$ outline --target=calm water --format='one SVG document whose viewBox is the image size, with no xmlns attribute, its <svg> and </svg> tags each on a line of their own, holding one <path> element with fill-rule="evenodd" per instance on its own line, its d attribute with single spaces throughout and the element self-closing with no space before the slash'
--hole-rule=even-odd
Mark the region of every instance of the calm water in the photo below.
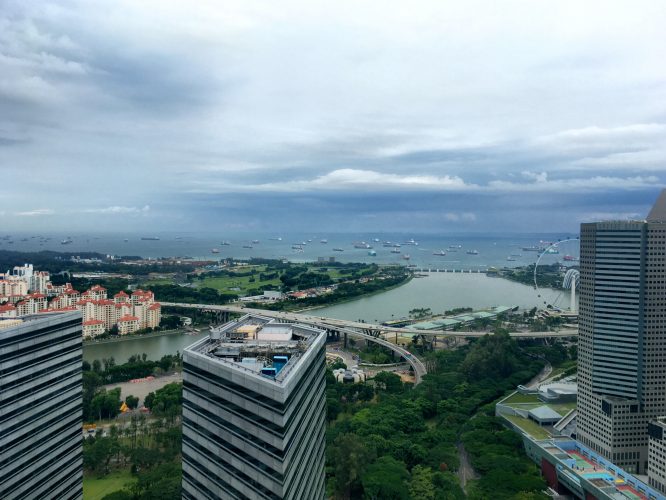
<svg viewBox="0 0 666 500">
<path fill-rule="evenodd" d="M 28 251 L 50 250 L 72 252 L 96 251 L 103 254 L 126 255 L 136 255 L 144 257 L 171 257 L 175 256 L 211 259 L 230 257 L 245 259 L 253 257 L 272 258 L 285 258 L 295 262 L 313 261 L 320 257 L 333 257 L 340 262 L 366 262 L 412 264 L 422 267 L 445 269 L 483 269 L 490 266 L 523 266 L 534 262 L 538 254 L 534 252 L 524 252 L 521 248 L 537 245 L 542 241 L 556 241 L 573 236 L 569 234 L 497 234 L 493 235 L 457 234 L 426 235 L 389 233 L 365 234 L 344 233 L 319 235 L 300 233 L 278 235 L 256 234 L 216 234 L 210 233 L 150 233 L 143 236 L 157 236 L 159 240 L 141 240 L 141 234 L 53 234 L 50 241 L 41 243 L 35 234 L 11 234 L 13 244 L 0 239 L 0 249 Z M 563 243 L 559 255 L 544 256 L 543 263 L 554 263 L 565 254 L 579 255 L 578 242 Z M 354 248 L 354 243 L 363 241 L 370 244 L 377 255 L 369 256 L 368 250 Z M 382 246 L 385 241 L 401 244 L 400 254 L 391 253 L 391 248 Z M 63 246 L 60 242 L 67 236 L 71 236 L 72 243 Z M 292 249 L 292 245 L 304 243 L 302 252 Z M 418 242 L 418 246 L 404 244 L 412 238 Z M 432 255 L 442 250 L 446 252 L 446 256 Z M 210 253 L 213 248 L 219 249 L 219 254 Z M 454 252 L 448 247 L 460 245 Z M 474 250 L 478 251 L 478 255 L 466 254 Z M 230 242 L 229 246 L 220 245 L 222 241 Z M 402 257 L 409 253 L 409 262 Z M 333 248 L 341 248 L 343 252 L 336 252 Z M 321 243 L 322 238 L 328 240 L 326 244 Z M 245 244 L 254 248 L 242 248 Z M 252 239 L 260 242 L 253 244 Z"/>
<path fill-rule="evenodd" d="M 404 286 L 365 298 L 315 310 L 313 314 L 341 319 L 356 320 L 360 319 L 370 322 L 379 322 L 407 316 L 409 310 L 419 307 L 430 307 L 435 313 L 459 307 L 469 307 L 480 309 L 499 305 L 518 306 L 524 309 L 535 307 L 544 307 L 544 301 L 565 308 L 569 303 L 569 293 L 549 289 L 539 290 L 539 294 L 531 287 L 499 278 L 488 277 L 484 274 L 454 273 L 430 273 L 427 277 L 414 279 Z M 141 338 L 118 342 L 84 346 L 83 358 L 89 361 L 113 356 L 117 362 L 124 362 L 133 354 L 147 353 L 150 359 L 157 359 L 166 354 L 173 354 L 206 335 L 206 330 L 197 335 L 172 335 L 148 338 Z"/>
<path fill-rule="evenodd" d="M 185 335 L 181 334 L 167 335 L 159 337 L 141 338 L 101 344 L 92 344 L 84 345 L 83 350 L 83 359 L 92 362 L 95 358 L 100 360 L 113 356 L 117 363 L 125 363 L 131 355 L 145 353 L 148 355 L 148 359 L 157 360 L 166 354 L 174 354 L 179 350 L 181 354 L 184 348 L 189 345 L 208 334 L 208 331 L 203 331 L 196 335 Z"/>
<path fill-rule="evenodd" d="M 518 306 L 523 309 L 530 309 L 534 307 L 546 307 L 544 302 L 567 308 L 570 298 L 569 293 L 548 289 L 536 291 L 532 287 L 495 277 L 489 277 L 484 274 L 452 273 L 429 273 L 428 277 L 414 279 L 404 286 L 379 294 L 349 302 L 318 309 L 313 313 L 317 315 L 350 320 L 360 319 L 370 322 L 379 322 L 408 316 L 409 310 L 422 307 L 431 308 L 433 312 L 438 313 L 461 307 L 471 307 L 475 309 L 481 309 L 499 305 Z"/>
</svg>

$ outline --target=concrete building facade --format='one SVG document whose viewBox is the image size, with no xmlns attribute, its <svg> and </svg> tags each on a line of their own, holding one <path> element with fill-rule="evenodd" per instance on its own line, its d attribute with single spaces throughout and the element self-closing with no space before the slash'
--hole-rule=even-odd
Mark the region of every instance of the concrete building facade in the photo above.
<svg viewBox="0 0 666 500">
<path fill-rule="evenodd" d="M 263 316 L 247 315 L 239 320 L 229 323 L 184 351 L 183 426 L 183 499 L 211 498 L 286 499 L 323 499 L 325 495 L 325 332 L 304 325 L 282 324 Z"/>
<path fill-rule="evenodd" d="M 0 329 L 0 496 L 5 500 L 30 498 L 49 499 L 82 499 L 82 493 L 82 331 L 81 313 L 76 312 L 25 317 L 23 323 L 12 328 Z"/>
<path fill-rule="evenodd" d="M 664 191 L 646 220 L 587 223 L 581 225 L 579 340 L 578 351 L 578 440 L 628 472 L 645 474 L 648 468 L 648 422 L 666 414 L 666 191 Z"/>
</svg>

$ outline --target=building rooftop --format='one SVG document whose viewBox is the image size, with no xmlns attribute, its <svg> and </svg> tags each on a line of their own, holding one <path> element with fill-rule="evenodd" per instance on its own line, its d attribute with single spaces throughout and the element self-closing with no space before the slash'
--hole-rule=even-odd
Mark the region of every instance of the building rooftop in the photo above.
<svg viewBox="0 0 666 500">
<path fill-rule="evenodd" d="M 187 350 L 205 355 L 227 366 L 255 374 L 282 384 L 303 356 L 312 346 L 316 338 L 325 333 L 321 330 L 301 324 L 281 323 L 274 319 L 259 315 L 250 314 L 212 330 L 210 337 L 192 345 Z"/>
</svg>

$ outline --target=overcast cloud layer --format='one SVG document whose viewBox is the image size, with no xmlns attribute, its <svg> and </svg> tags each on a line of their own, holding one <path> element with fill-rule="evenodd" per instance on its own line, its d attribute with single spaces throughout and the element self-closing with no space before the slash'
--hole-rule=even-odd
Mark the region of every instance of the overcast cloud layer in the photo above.
<svg viewBox="0 0 666 500">
<path fill-rule="evenodd" d="M 324 2 L 185 1 L 32 2 L 0 0 L 0 169 L 4 183 L 0 204 L 0 226 L 7 230 L 86 229 L 280 229 L 444 231 L 572 231 L 583 220 L 643 217 L 666 180 L 666 2 L 660 0 L 623 2 L 447 1 L 346 1 Z"/>
</svg>

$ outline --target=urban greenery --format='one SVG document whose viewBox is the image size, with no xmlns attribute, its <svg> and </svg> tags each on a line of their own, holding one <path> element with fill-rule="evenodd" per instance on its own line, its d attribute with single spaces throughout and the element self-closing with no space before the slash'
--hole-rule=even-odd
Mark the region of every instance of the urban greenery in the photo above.
<svg viewBox="0 0 666 500">
<path fill-rule="evenodd" d="M 175 500 L 181 497 L 181 470 L 180 455 L 182 436 L 179 418 L 182 408 L 182 383 L 169 384 L 147 396 L 145 403 L 151 410 L 151 416 L 132 414 L 130 418 L 109 427 L 84 441 L 84 466 L 86 473 L 84 488 L 95 489 L 95 479 L 103 478 L 111 473 L 120 475 L 124 480 L 117 490 L 102 497 L 106 500 Z"/>
<path fill-rule="evenodd" d="M 146 353 L 139 355 L 134 355 L 129 358 L 127 363 L 117 365 L 113 357 L 101 360 L 95 360 L 91 363 L 83 360 L 83 417 L 85 422 L 91 422 L 98 420 L 116 417 L 120 411 L 121 401 L 119 388 L 107 391 L 102 385 L 127 381 L 167 372 L 175 367 L 180 367 L 181 361 L 180 354 L 163 356 L 159 361 L 147 360 Z M 129 407 L 134 399 L 127 403 Z"/>
<path fill-rule="evenodd" d="M 329 425 L 327 435 L 327 476 L 328 493 L 332 498 L 461 499 L 466 497 L 474 499 L 531 499 L 544 498 L 545 482 L 540 477 L 536 466 L 524 455 L 519 437 L 501 425 L 501 421 L 493 416 L 491 403 L 517 385 L 526 382 L 542 369 L 544 355 L 558 357 L 563 354 L 560 348 L 554 348 L 557 354 L 550 355 L 546 346 L 538 357 L 522 348 L 501 329 L 492 336 L 486 336 L 456 350 L 442 350 L 426 354 L 430 373 L 413 389 L 393 373 L 384 373 L 373 380 L 374 397 L 360 384 L 351 385 L 337 384 L 329 377 L 327 400 Z M 472 465 L 480 477 L 468 485 L 464 494 L 455 475 L 460 465 L 458 445 L 467 448 Z"/>
</svg>

